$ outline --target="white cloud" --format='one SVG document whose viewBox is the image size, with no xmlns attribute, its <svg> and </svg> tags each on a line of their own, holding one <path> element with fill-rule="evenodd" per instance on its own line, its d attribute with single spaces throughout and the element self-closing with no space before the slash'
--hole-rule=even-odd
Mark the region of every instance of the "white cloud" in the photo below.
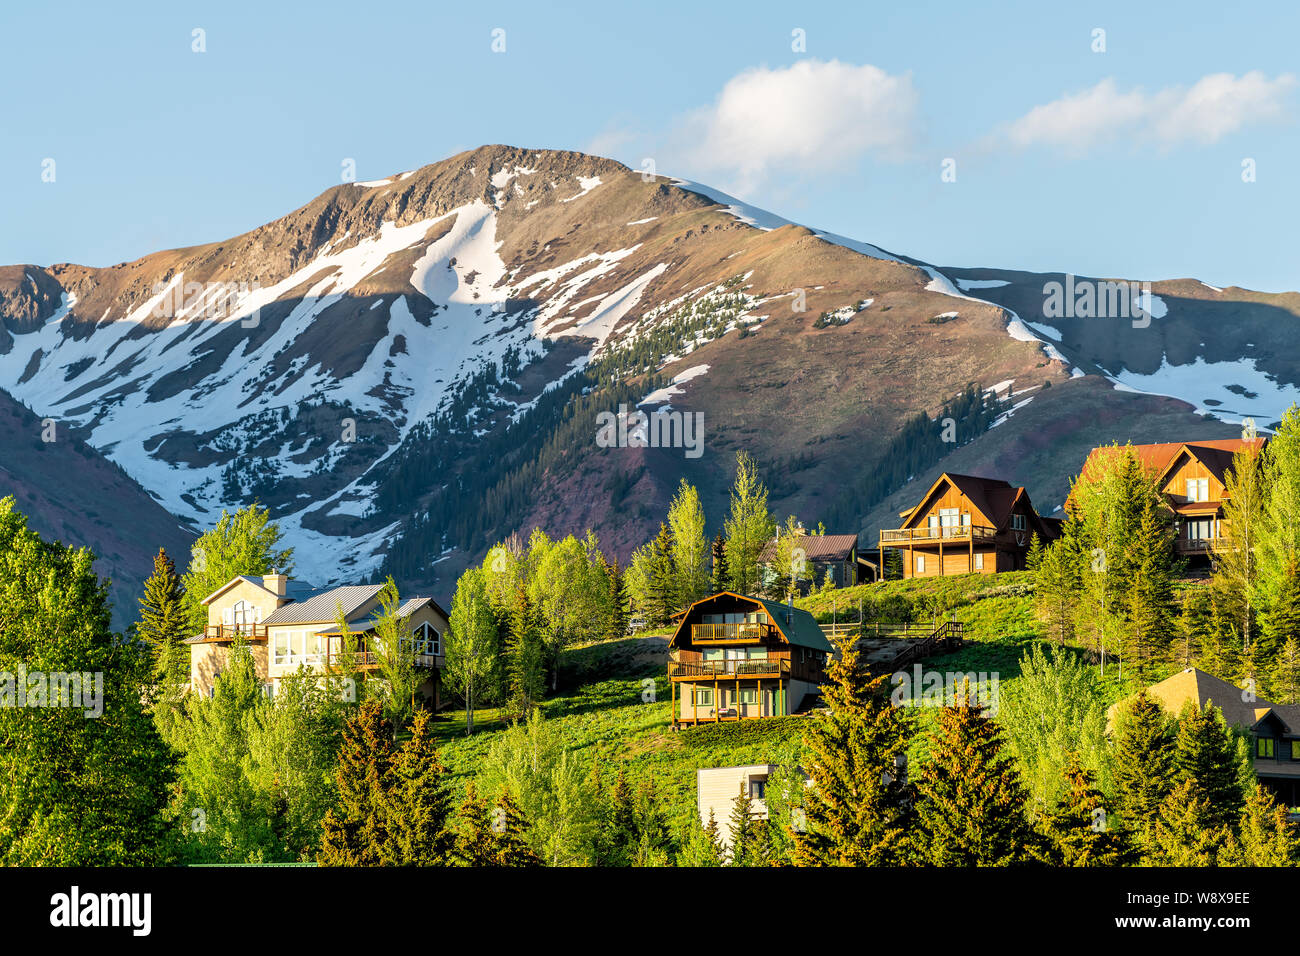
<svg viewBox="0 0 1300 956">
<path fill-rule="evenodd" d="M 797 174 L 842 167 L 870 153 L 889 158 L 902 157 L 915 135 L 918 96 L 909 74 L 894 76 L 876 67 L 808 59 L 780 69 L 756 68 L 744 71 L 727 82 L 714 104 L 690 113 L 675 137 L 690 165 L 704 171 L 722 170 L 739 179 L 736 188 L 749 189 L 772 174 Z"/>
<path fill-rule="evenodd" d="M 1148 94 L 1137 88 L 1124 93 L 1109 77 L 1090 88 L 1038 106 L 1005 127 L 996 138 L 1018 147 L 1047 145 L 1078 154 L 1096 146 L 1122 139 L 1170 147 L 1183 143 L 1211 144 L 1248 125 L 1281 121 L 1287 117 L 1287 96 L 1297 81 L 1293 74 L 1282 74 L 1271 80 L 1261 72 L 1252 70 L 1239 78 L 1227 73 L 1205 75 L 1191 87 L 1170 86 Z"/>
</svg>

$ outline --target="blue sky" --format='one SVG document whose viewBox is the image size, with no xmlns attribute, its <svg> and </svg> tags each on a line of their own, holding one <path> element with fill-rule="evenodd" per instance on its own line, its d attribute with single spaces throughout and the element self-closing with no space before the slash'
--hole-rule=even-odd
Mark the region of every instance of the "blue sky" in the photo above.
<svg viewBox="0 0 1300 956">
<path fill-rule="evenodd" d="M 656 171 L 705 182 L 794 220 L 943 265 L 1055 270 L 1147 280 L 1186 276 L 1269 291 L 1300 289 L 1292 230 L 1300 209 L 1300 90 L 1296 81 L 1300 8 L 1293 4 L 1087 4 L 801 3 L 512 4 L 396 3 L 227 3 L 5 5 L 0 15 L 0 78 L 7 93 L 0 152 L 0 263 L 71 261 L 103 266 L 165 248 L 227 238 L 286 213 L 339 181 L 343 160 L 354 159 L 358 179 L 382 178 L 485 143 L 600 151 L 637 168 L 652 157 Z M 505 52 L 491 51 L 493 29 L 505 29 Z M 955 159 L 956 181 L 941 181 L 944 160 Z M 207 52 L 192 52 L 195 28 L 203 29 Z M 54 182 L 41 181 L 44 160 L 54 159 Z M 1105 29 L 1105 52 L 1094 52 L 1096 28 Z M 805 50 L 792 50 L 794 30 L 804 30 Z M 1242 181 L 1245 160 L 1254 162 L 1255 182 Z"/>
</svg>

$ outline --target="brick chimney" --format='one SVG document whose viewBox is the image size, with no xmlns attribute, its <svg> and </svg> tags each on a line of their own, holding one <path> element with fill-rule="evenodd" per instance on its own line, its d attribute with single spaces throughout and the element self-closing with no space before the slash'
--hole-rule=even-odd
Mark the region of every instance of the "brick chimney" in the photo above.
<svg viewBox="0 0 1300 956">
<path fill-rule="evenodd" d="M 286 596 L 287 582 L 287 576 L 279 572 L 278 569 L 273 569 L 272 573 L 268 574 L 263 577 L 263 586 L 281 597 Z"/>
</svg>

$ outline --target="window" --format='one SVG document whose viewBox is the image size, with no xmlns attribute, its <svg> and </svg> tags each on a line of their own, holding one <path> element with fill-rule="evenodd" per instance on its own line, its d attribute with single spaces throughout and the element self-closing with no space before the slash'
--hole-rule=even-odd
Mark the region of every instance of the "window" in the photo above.
<svg viewBox="0 0 1300 956">
<path fill-rule="evenodd" d="M 303 659 L 306 664 L 320 664 L 322 656 L 324 640 L 320 634 L 304 634 Z"/>
<path fill-rule="evenodd" d="M 291 655 L 290 642 L 291 632 L 276 632 L 273 638 L 273 653 L 272 662 L 277 665 L 284 665 L 290 663 Z"/>
<path fill-rule="evenodd" d="M 712 689 L 698 689 L 693 692 L 693 702 L 695 707 L 711 707 L 713 704 L 713 693 Z"/>
<path fill-rule="evenodd" d="M 974 556 L 974 566 L 975 570 L 982 570 L 984 567 L 984 552 L 977 552 Z"/>
<path fill-rule="evenodd" d="M 1290 756 L 1292 761 L 1300 761 L 1300 739 L 1292 739 L 1290 742 Z"/>
<path fill-rule="evenodd" d="M 1187 494 L 1187 500 L 1194 502 L 1209 501 L 1208 484 L 1208 478 L 1190 478 L 1186 480 Z"/>
<path fill-rule="evenodd" d="M 747 657 L 751 660 L 766 660 L 768 656 L 768 649 L 765 647 L 751 647 L 747 649 Z"/>
<path fill-rule="evenodd" d="M 1271 737 L 1257 737 L 1256 757 L 1265 758 L 1275 758 L 1275 739 Z"/>
<path fill-rule="evenodd" d="M 920 554 L 916 555 L 916 574 L 925 574 L 925 556 Z"/>
<path fill-rule="evenodd" d="M 1214 537 L 1213 528 L 1214 523 L 1212 519 L 1194 519 L 1186 521 L 1187 540 L 1206 540 Z"/>
<path fill-rule="evenodd" d="M 440 633 L 425 621 L 414 630 L 414 654 L 436 656 L 440 653 Z"/>
<path fill-rule="evenodd" d="M 756 688 L 741 688 L 739 702 L 742 704 L 755 704 L 759 703 L 758 692 Z"/>
<path fill-rule="evenodd" d="M 1011 517 L 1011 525 L 1012 529 L 1022 531 L 1027 529 L 1027 525 L 1026 516 L 1022 514 L 1013 514 Z"/>
<path fill-rule="evenodd" d="M 752 800 L 761 800 L 765 799 L 765 793 L 767 778 L 750 778 L 749 783 L 749 795 Z"/>
<path fill-rule="evenodd" d="M 954 508 L 939 509 L 939 523 L 942 528 L 955 527 L 958 523 L 958 509 Z"/>
</svg>

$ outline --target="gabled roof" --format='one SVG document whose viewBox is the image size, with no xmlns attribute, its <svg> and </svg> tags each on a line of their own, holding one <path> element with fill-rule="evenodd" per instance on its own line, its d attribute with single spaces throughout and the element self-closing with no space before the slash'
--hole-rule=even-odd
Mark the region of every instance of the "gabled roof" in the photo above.
<svg viewBox="0 0 1300 956">
<path fill-rule="evenodd" d="M 1263 436 L 1252 439 L 1214 439 L 1164 443 L 1098 446 L 1091 450 L 1080 473 L 1083 477 L 1089 473 L 1090 468 L 1111 454 L 1122 453 L 1130 447 L 1143 466 L 1156 472 L 1163 481 L 1181 453 L 1185 450 L 1203 463 L 1222 481 L 1235 453 L 1250 447 L 1262 449 L 1266 440 Z"/>
<path fill-rule="evenodd" d="M 1022 499 L 1029 513 L 1036 518 L 1040 526 L 1038 530 L 1053 533 L 1058 529 L 1054 526 L 1049 526 L 1034 508 L 1026 490 L 1023 486 L 1013 486 L 1006 480 L 944 472 L 933 483 L 916 506 L 900 513 L 904 528 L 908 527 L 914 519 L 919 519 L 926 505 L 945 482 L 952 486 L 964 496 L 983 520 L 971 520 L 975 524 L 981 524 L 1000 530 L 1006 525 L 1014 509 Z"/>
<path fill-rule="evenodd" d="M 806 560 L 814 562 L 847 561 L 857 546 L 858 539 L 856 534 L 803 534 L 798 537 L 798 546 L 804 550 Z M 776 542 L 769 541 L 761 552 L 758 561 L 765 563 L 775 560 Z"/>
<path fill-rule="evenodd" d="M 378 584 L 365 585 L 345 585 L 315 593 L 304 601 L 290 603 L 274 611 L 260 622 L 264 625 L 329 623 L 335 621 L 337 616 L 337 606 L 341 606 L 346 619 L 350 619 L 359 609 L 377 595 L 384 585 Z"/>
<path fill-rule="evenodd" d="M 202 600 L 201 604 L 206 605 L 237 584 L 241 582 L 247 583 L 266 591 L 270 594 L 279 596 L 276 592 L 266 586 L 265 578 L 243 575 L 237 575 Z M 283 597 L 289 600 L 305 600 L 319 590 L 306 582 L 290 579 L 286 579 L 286 593 Z"/>
<path fill-rule="evenodd" d="M 404 600 L 398 609 L 397 616 L 401 618 L 406 618 L 422 607 L 428 605 L 441 610 L 433 599 L 428 597 L 417 597 Z M 372 615 L 355 625 L 349 624 L 349 630 L 355 633 L 362 633 L 372 630 L 375 625 L 376 618 Z"/>
<path fill-rule="evenodd" d="M 1188 700 L 1194 701 L 1201 710 L 1212 704 L 1222 711 L 1225 721 L 1230 726 L 1235 725 L 1247 730 L 1253 730 L 1270 715 L 1280 721 L 1288 734 L 1300 734 L 1300 705 L 1280 705 L 1257 697 L 1252 700 L 1242 700 L 1245 693 L 1241 688 L 1196 668 L 1188 668 L 1146 689 L 1148 695 L 1157 700 L 1165 710 L 1176 716 Z M 1116 703 L 1108 710 L 1108 720 L 1112 720 L 1121 704 Z"/>
<path fill-rule="evenodd" d="M 833 649 L 813 615 L 806 610 L 778 602 L 729 591 L 717 593 L 693 602 L 686 610 L 681 621 L 669 642 L 669 646 L 677 646 L 677 638 L 682 635 L 693 610 L 698 605 L 725 597 L 730 597 L 760 605 L 767 614 L 780 635 L 791 645 L 811 648 L 833 654 Z"/>
</svg>

